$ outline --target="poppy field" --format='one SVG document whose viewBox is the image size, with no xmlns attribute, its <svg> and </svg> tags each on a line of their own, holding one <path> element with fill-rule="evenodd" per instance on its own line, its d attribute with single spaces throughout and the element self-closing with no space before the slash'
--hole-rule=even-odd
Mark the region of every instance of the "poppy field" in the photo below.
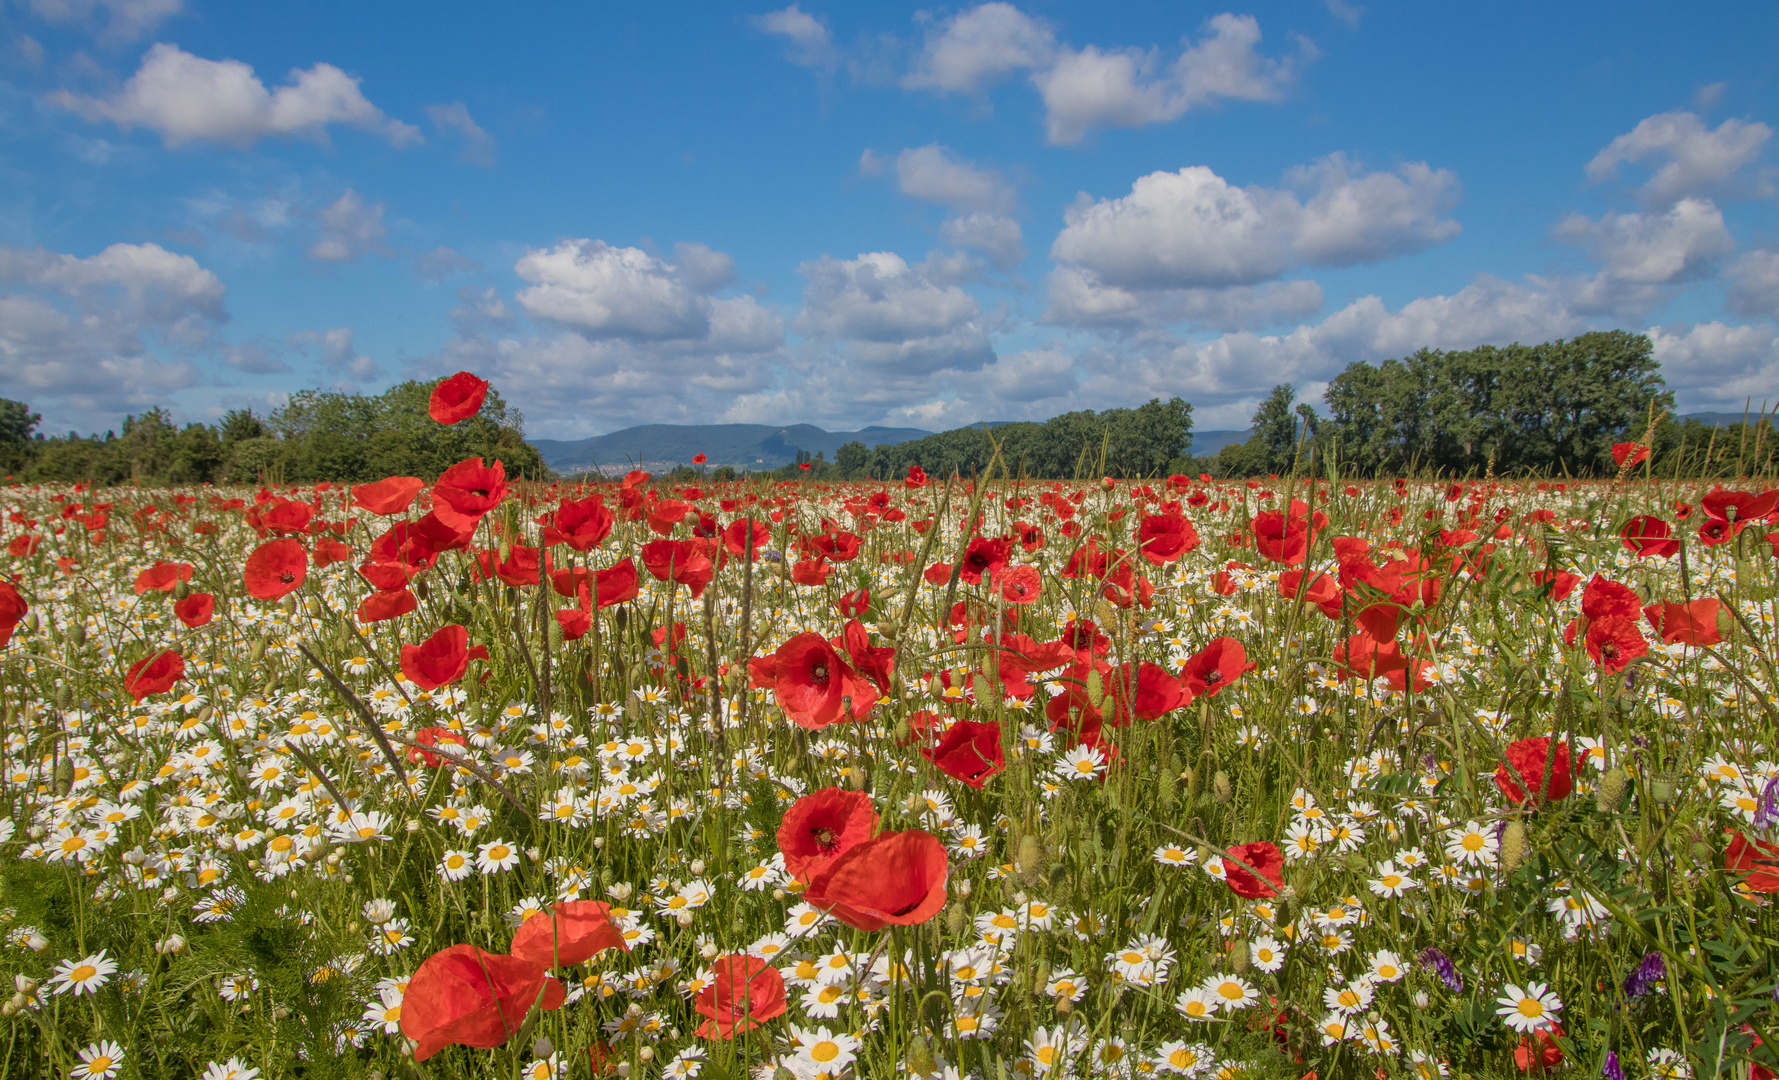
<svg viewBox="0 0 1779 1080">
<path fill-rule="evenodd" d="M 492 458 L 470 458 L 429 482 L 169 489 L 10 485 L 0 592 L 0 951 L 10 977 L 0 1075 L 88 1078 L 642 1078 L 1115 1077 L 1774 1076 L 1779 1015 L 1778 487 L 1652 476 L 1638 444 L 1622 444 L 1618 477 L 1590 481 L 1349 479 L 1316 461 L 1283 478 L 1032 481 L 1001 461 L 980 476 L 838 483 L 714 479 L 520 483 Z M 476 413 L 486 383 L 460 374 L 434 391 L 432 418 L 449 425 Z"/>
</svg>

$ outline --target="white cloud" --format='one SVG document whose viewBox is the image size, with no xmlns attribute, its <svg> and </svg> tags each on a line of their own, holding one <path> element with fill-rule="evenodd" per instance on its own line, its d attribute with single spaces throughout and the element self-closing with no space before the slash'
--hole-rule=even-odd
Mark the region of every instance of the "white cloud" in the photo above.
<svg viewBox="0 0 1779 1080">
<path fill-rule="evenodd" d="M 1233 186 L 1206 166 L 1195 166 L 1139 177 L 1128 196 L 1094 201 L 1084 194 L 1065 213 L 1066 224 L 1052 245 L 1050 256 L 1077 275 L 1053 286 L 1052 299 L 1074 297 L 1073 309 L 1080 313 L 1110 304 L 1133 314 L 1147 305 L 1110 296 L 1088 297 L 1095 290 L 1191 290 L 1253 285 L 1273 279 L 1297 265 L 1344 266 L 1414 253 L 1454 237 L 1459 224 L 1443 216 L 1457 200 L 1457 182 L 1452 173 L 1411 162 L 1390 173 L 1362 173 L 1341 154 L 1286 174 L 1291 185 L 1313 192 L 1305 203 L 1292 190 Z M 1310 295 L 1302 289 L 1275 296 L 1294 312 Z M 1178 298 L 1146 309 L 1158 312 L 1182 302 Z M 1067 305 L 1051 312 L 1053 319 L 1063 318 Z"/>
<path fill-rule="evenodd" d="M 357 79 L 331 64 L 318 63 L 306 70 L 291 70 L 288 84 L 270 92 L 249 65 L 235 60 L 210 61 L 182 51 L 176 45 L 157 43 L 147 51 L 137 72 L 109 99 L 58 91 L 47 96 L 50 103 L 73 111 L 91 121 L 110 120 L 123 128 L 146 127 L 159 133 L 168 147 L 195 141 L 215 141 L 246 146 L 266 136 L 298 136 L 326 142 L 328 124 L 343 123 L 382 135 L 397 147 L 424 141 L 417 128 L 386 116 L 363 96 Z"/>
<path fill-rule="evenodd" d="M 336 327 L 323 332 L 307 330 L 291 335 L 291 345 L 307 350 L 319 347 L 321 361 L 327 370 L 339 377 L 359 382 L 377 378 L 382 372 L 373 359 L 357 352 L 353 332 L 350 327 Z"/>
<path fill-rule="evenodd" d="M 1325 0 L 1325 5 L 1331 15 L 1351 28 L 1357 29 L 1366 8 L 1348 3 L 1343 0 Z"/>
<path fill-rule="evenodd" d="M 1721 211 L 1709 199 L 1684 198 L 1663 213 L 1608 213 L 1597 221 L 1573 214 L 1557 225 L 1554 234 L 1587 250 L 1609 278 L 1634 284 L 1665 285 L 1706 277 L 1714 273 L 1718 262 L 1736 249 L 1724 223 Z"/>
<path fill-rule="evenodd" d="M 322 234 L 307 250 L 307 256 L 318 261 L 339 263 L 354 261 L 366 253 L 386 253 L 383 243 L 387 230 L 383 223 L 384 206 L 380 201 L 368 205 L 360 194 L 349 188 L 339 198 L 317 214 Z"/>
<path fill-rule="evenodd" d="M 447 246 L 442 246 L 428 251 L 417 253 L 414 257 L 414 271 L 417 277 L 424 281 L 438 283 L 463 273 L 479 268 L 480 264 Z"/>
<path fill-rule="evenodd" d="M 0 283 L 13 289 L 0 295 L 0 381 L 45 413 L 51 431 L 66 426 L 94 427 L 113 423 L 118 414 L 166 403 L 168 393 L 197 382 L 197 369 L 183 356 L 210 343 L 214 328 L 227 320 L 223 282 L 193 259 L 150 244 L 116 244 L 86 258 L 43 250 L 0 247 Z"/>
<path fill-rule="evenodd" d="M 1727 119 L 1715 129 L 1708 129 L 1696 114 L 1682 110 L 1645 117 L 1633 130 L 1615 138 L 1590 161 L 1585 169 L 1590 180 L 1597 182 L 1617 178 L 1621 165 L 1655 160 L 1663 162 L 1641 188 L 1650 205 L 1665 205 L 1689 196 L 1733 196 L 1771 193 L 1771 184 L 1764 178 L 1749 182 L 1739 174 L 1758 158 L 1773 129 L 1764 123 Z"/>
<path fill-rule="evenodd" d="M 1161 54 L 1156 49 L 1101 49 L 1091 44 L 1079 50 L 1061 48 L 1050 65 L 1032 75 L 1047 107 L 1047 136 L 1052 144 L 1071 145 L 1096 128 L 1144 126 L 1174 120 L 1189 110 L 1222 100 L 1273 101 L 1282 99 L 1304 64 L 1315 58 L 1316 49 L 1307 39 L 1299 38 L 1296 57 L 1266 58 L 1256 50 L 1262 38 L 1257 19 L 1225 13 L 1215 16 L 1205 24 L 1209 32 L 1200 42 L 1188 46 L 1172 64 L 1163 68 Z"/>
<path fill-rule="evenodd" d="M 958 13 L 928 31 L 924 47 L 902 82 L 903 87 L 959 94 L 978 94 L 1017 71 L 1048 65 L 1055 51 L 1054 32 L 1046 22 L 1028 16 L 1009 3 L 992 2 Z"/>
<path fill-rule="evenodd" d="M 1237 331 L 1259 329 L 1313 315 L 1323 307 L 1324 291 L 1316 281 L 1300 280 L 1218 288 L 1131 289 L 1101 284 L 1092 274 L 1066 264 L 1053 271 L 1048 280 L 1045 321 L 1065 325 L 1126 329 L 1186 324 L 1197 330 Z"/>
<path fill-rule="evenodd" d="M 48 22 L 86 27 L 97 31 L 100 40 L 107 44 L 125 44 L 149 35 L 165 20 L 181 13 L 184 7 L 183 0 L 29 0 L 29 6 L 33 13 Z"/>
<path fill-rule="evenodd" d="M 1648 330 L 1666 382 L 1677 390 L 1684 409 L 1715 408 L 1740 410 L 1750 398 L 1756 403 L 1772 403 L 1779 383 L 1779 328 L 1769 324 L 1733 326 L 1713 321 L 1688 326 L 1658 327 Z"/>
<path fill-rule="evenodd" d="M 703 293 L 714 292 L 732 283 L 736 278 L 734 258 L 726 253 L 717 251 L 702 243 L 677 242 L 674 246 L 677 273 L 680 280 L 693 290 Z"/>
<path fill-rule="evenodd" d="M 948 149 L 936 143 L 919 148 L 905 149 L 896 157 L 896 172 L 899 189 L 906 196 L 961 212 L 1009 213 L 1015 204 L 1014 188 L 996 170 L 979 168 L 959 158 Z"/>
<path fill-rule="evenodd" d="M 784 9 L 752 17 L 753 25 L 760 31 L 786 38 L 789 47 L 787 53 L 789 59 L 798 65 L 831 71 L 837 66 L 839 57 L 826 26 L 813 16 L 800 10 L 795 3 Z"/>
<path fill-rule="evenodd" d="M 978 301 L 954 282 L 959 264 L 942 259 L 911 265 L 893 252 L 875 252 L 848 261 L 824 257 L 798 267 L 807 280 L 803 309 L 793 324 L 800 334 L 819 340 L 845 342 L 852 356 L 875 370 L 893 368 L 902 374 L 978 368 L 994 359 Z"/>
<path fill-rule="evenodd" d="M 1027 252 L 1020 224 L 1013 219 L 995 214 L 978 212 L 946 219 L 940 226 L 940 237 L 954 246 L 975 248 L 985 253 L 996 268 L 1005 271 L 1017 265 L 1025 259 Z"/>
<path fill-rule="evenodd" d="M 1756 317 L 1779 317 L 1779 251 L 1758 249 L 1747 252 L 1731 266 L 1726 275 L 1730 282 L 1726 307 L 1731 313 Z"/>
<path fill-rule="evenodd" d="M 618 337 L 651 340 L 693 339 L 707 336 L 711 329 L 711 301 L 681 281 L 673 266 L 637 248 L 611 246 L 599 240 L 566 240 L 547 250 L 531 250 L 515 265 L 515 271 L 529 286 L 516 295 L 527 314 L 569 326 L 591 338 Z"/>
<path fill-rule="evenodd" d="M 448 104 L 435 104 L 427 107 L 427 113 L 435 127 L 441 131 L 455 131 L 462 136 L 464 143 L 458 159 L 468 164 L 484 167 L 492 167 L 495 162 L 495 143 L 491 136 L 472 119 L 466 106 L 461 101 Z"/>
<path fill-rule="evenodd" d="M 291 369 L 278 354 L 277 350 L 260 339 L 225 345 L 222 350 L 222 358 L 225 366 L 249 374 L 273 374 L 287 372 Z"/>
</svg>

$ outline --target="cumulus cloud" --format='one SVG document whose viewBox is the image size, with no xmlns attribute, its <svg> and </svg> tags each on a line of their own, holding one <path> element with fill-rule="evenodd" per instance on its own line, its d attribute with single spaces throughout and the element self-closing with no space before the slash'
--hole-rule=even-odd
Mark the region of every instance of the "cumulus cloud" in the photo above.
<svg viewBox="0 0 1779 1080">
<path fill-rule="evenodd" d="M 1101 284 L 1091 273 L 1065 264 L 1049 275 L 1045 321 L 1065 325 L 1118 329 L 1185 324 L 1194 329 L 1224 331 L 1255 330 L 1315 315 L 1325 302 L 1322 287 L 1311 279 L 1217 288 L 1141 289 Z"/>
<path fill-rule="evenodd" d="M 688 287 L 699 293 L 712 293 L 732 284 L 736 277 L 735 262 L 732 256 L 696 242 L 676 242 L 674 247 L 677 278 Z"/>
<path fill-rule="evenodd" d="M 1609 278 L 1638 285 L 1669 285 L 1713 275 L 1720 260 L 1734 252 L 1735 244 L 1724 225 L 1722 213 L 1709 199 L 1684 198 L 1664 212 L 1638 213 L 1609 213 L 1596 220 L 1573 214 L 1558 224 L 1555 235 L 1588 251 Z"/>
<path fill-rule="evenodd" d="M 484 167 L 492 167 L 495 162 L 495 144 L 493 138 L 473 120 L 466 106 L 461 101 L 448 104 L 435 104 L 427 107 L 427 113 L 435 127 L 442 132 L 453 131 L 463 138 L 463 146 L 459 154 L 459 160 L 469 164 Z"/>
<path fill-rule="evenodd" d="M 903 87 L 956 94 L 978 94 L 1018 71 L 1046 66 L 1052 60 L 1056 48 L 1053 29 L 1043 20 L 1031 18 L 1009 3 L 991 2 L 959 13 L 929 29 L 923 48 L 902 83 Z"/>
<path fill-rule="evenodd" d="M 1665 380 L 1677 392 L 1685 408 L 1741 409 L 1746 401 L 1773 402 L 1775 386 L 1779 386 L 1779 328 L 1769 324 L 1733 326 L 1714 321 L 1687 326 L 1657 327 L 1648 331 Z"/>
<path fill-rule="evenodd" d="M 1727 273 L 1729 285 L 1726 307 L 1733 314 L 1755 317 L 1779 317 L 1779 251 L 1758 249 L 1747 252 L 1731 266 Z"/>
<path fill-rule="evenodd" d="M 227 367 L 248 374 L 273 374 L 286 372 L 291 369 L 274 347 L 260 339 L 225 345 L 222 350 L 222 360 Z"/>
<path fill-rule="evenodd" d="M 359 353 L 355 347 L 353 331 L 348 327 L 337 327 L 324 331 L 304 330 L 291 335 L 289 344 L 306 352 L 317 351 L 324 368 L 338 379 L 359 382 L 375 379 L 383 373 L 371 357 Z"/>
<path fill-rule="evenodd" d="M 186 356 L 210 343 L 214 328 L 227 321 L 222 280 L 191 258 L 152 244 L 116 244 L 85 258 L 38 248 L 0 247 L 0 310 L 0 380 L 45 413 L 52 428 L 68 425 L 89 428 L 114 422 L 117 414 L 164 403 L 168 393 L 197 382 L 197 370 Z"/>
<path fill-rule="evenodd" d="M 1649 204 L 1659 206 L 1694 196 L 1735 197 L 1768 194 L 1773 190 L 1769 177 L 1748 178 L 1743 171 L 1757 160 L 1773 129 L 1764 123 L 1727 119 L 1715 129 L 1708 129 L 1698 115 L 1683 110 L 1648 116 L 1629 132 L 1615 138 L 1590 161 L 1585 169 L 1590 180 L 1599 182 L 1617 178 L 1623 165 L 1659 163 L 1640 190 Z"/>
<path fill-rule="evenodd" d="M 797 65 L 831 71 L 838 65 L 839 56 L 826 25 L 813 16 L 800 10 L 795 3 L 784 9 L 755 16 L 752 21 L 757 30 L 786 39 L 787 58 Z"/>
<path fill-rule="evenodd" d="M 184 8 L 183 0 L 29 0 L 29 9 L 38 17 L 52 23 L 82 27 L 95 32 L 103 44 L 128 44 L 150 34 L 165 20 L 181 13 Z"/>
<path fill-rule="evenodd" d="M 975 248 L 987 255 L 992 265 L 1002 271 L 1008 270 L 1022 262 L 1027 254 L 1021 225 L 1011 218 L 995 214 L 978 212 L 946 219 L 940 226 L 940 237 L 954 246 Z"/>
<path fill-rule="evenodd" d="M 158 132 L 169 148 L 200 140 L 247 146 L 266 136 L 303 137 L 326 143 L 328 124 L 344 124 L 379 134 L 398 147 L 424 141 L 418 128 L 387 116 L 362 95 L 359 79 L 330 64 L 318 63 L 306 70 L 292 69 L 287 84 L 270 92 L 248 64 L 235 60 L 209 60 L 187 53 L 173 44 L 157 43 L 147 51 L 137 72 L 111 97 L 93 97 L 60 90 L 47 96 L 48 103 L 71 110 L 89 121 L 108 120 L 127 130 L 139 126 Z"/>
<path fill-rule="evenodd" d="M 440 247 L 414 255 L 414 273 L 421 280 L 433 283 L 440 283 L 450 278 L 479 268 L 479 263 L 447 246 Z"/>
<path fill-rule="evenodd" d="M 994 360 L 979 302 L 956 283 L 961 264 L 941 258 L 911 265 L 892 252 L 875 252 L 844 261 L 827 257 L 802 264 L 799 269 L 806 279 L 804 307 L 793 324 L 799 333 L 817 340 L 845 343 L 850 354 L 865 366 L 908 374 L 951 369 L 970 371 Z"/>
<path fill-rule="evenodd" d="M 566 240 L 548 249 L 530 251 L 517 262 L 515 272 L 529 285 L 516 295 L 521 306 L 529 315 L 569 327 L 589 338 L 623 338 L 655 341 L 703 339 L 718 331 L 719 311 L 739 315 L 742 309 L 755 307 L 751 299 L 716 302 L 686 280 L 681 268 L 637 248 L 611 246 L 597 239 Z M 704 248 L 689 261 L 690 275 L 696 280 L 717 253 Z"/>
<path fill-rule="evenodd" d="M 387 232 L 383 221 L 384 207 L 381 201 L 367 205 L 362 195 L 349 188 L 336 201 L 319 211 L 320 236 L 307 250 L 307 255 L 316 261 L 336 263 L 351 262 L 368 253 L 387 253 L 383 241 Z"/>
<path fill-rule="evenodd" d="M 905 149 L 897 155 L 895 166 L 899 190 L 906 196 L 961 212 L 1010 213 L 1015 201 L 1015 190 L 998 171 L 977 167 L 959 158 L 950 150 L 936 143 L 919 148 Z"/>
<path fill-rule="evenodd" d="M 1213 327 L 1250 324 L 1309 314 L 1308 303 L 1320 303 L 1320 290 L 1307 282 L 1218 300 L 1202 291 L 1260 285 L 1298 266 L 1345 266 L 1413 253 L 1451 239 L 1461 227 L 1446 215 L 1459 195 L 1454 174 L 1409 162 L 1392 172 L 1364 173 L 1341 154 L 1287 173 L 1288 187 L 1234 186 L 1203 165 L 1139 177 L 1126 197 L 1094 200 L 1084 194 L 1065 213 L 1066 224 L 1052 245 L 1050 256 L 1062 266 L 1052 275 L 1050 321 L 1108 324 L 1168 321 L 1175 313 Z"/>
</svg>

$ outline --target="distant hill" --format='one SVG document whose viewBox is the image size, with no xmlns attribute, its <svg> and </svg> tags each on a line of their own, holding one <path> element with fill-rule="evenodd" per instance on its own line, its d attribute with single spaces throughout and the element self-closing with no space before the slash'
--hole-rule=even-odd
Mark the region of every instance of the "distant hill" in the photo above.
<svg viewBox="0 0 1779 1080">
<path fill-rule="evenodd" d="M 1743 423 L 1745 418 L 1743 413 L 1713 412 L 1699 412 L 1678 417 L 1681 421 L 1692 420 L 1697 420 L 1709 426 L 1724 426 Z M 1746 417 L 1747 422 L 1751 424 L 1757 423 L 1760 417 L 1758 411 L 1750 410 Z"/>
<path fill-rule="evenodd" d="M 571 441 L 530 439 L 550 468 L 562 475 L 585 472 L 623 473 L 635 467 L 657 471 L 691 463 L 694 456 L 703 452 L 708 467 L 727 465 L 755 471 L 777 468 L 794 461 L 799 450 L 833 460 L 839 447 L 855 440 L 872 447 L 923 438 L 933 433 L 923 429 L 872 426 L 853 432 L 832 432 L 807 424 L 776 426 L 748 424 L 710 425 L 652 425 L 636 426 L 600 436 Z"/>
</svg>

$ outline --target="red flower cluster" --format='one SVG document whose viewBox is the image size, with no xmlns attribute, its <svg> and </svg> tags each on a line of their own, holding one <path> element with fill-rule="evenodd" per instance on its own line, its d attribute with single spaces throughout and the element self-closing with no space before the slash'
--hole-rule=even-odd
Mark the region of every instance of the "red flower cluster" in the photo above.
<svg viewBox="0 0 1779 1080">
<path fill-rule="evenodd" d="M 947 900 L 948 855 L 943 843 L 922 829 L 871 835 L 878 819 L 867 795 L 830 787 L 799 799 L 783 817 L 777 838 L 789 872 L 808 883 L 803 899 L 857 930 L 874 931 L 886 925 L 920 925 L 935 915 Z"/>
</svg>

